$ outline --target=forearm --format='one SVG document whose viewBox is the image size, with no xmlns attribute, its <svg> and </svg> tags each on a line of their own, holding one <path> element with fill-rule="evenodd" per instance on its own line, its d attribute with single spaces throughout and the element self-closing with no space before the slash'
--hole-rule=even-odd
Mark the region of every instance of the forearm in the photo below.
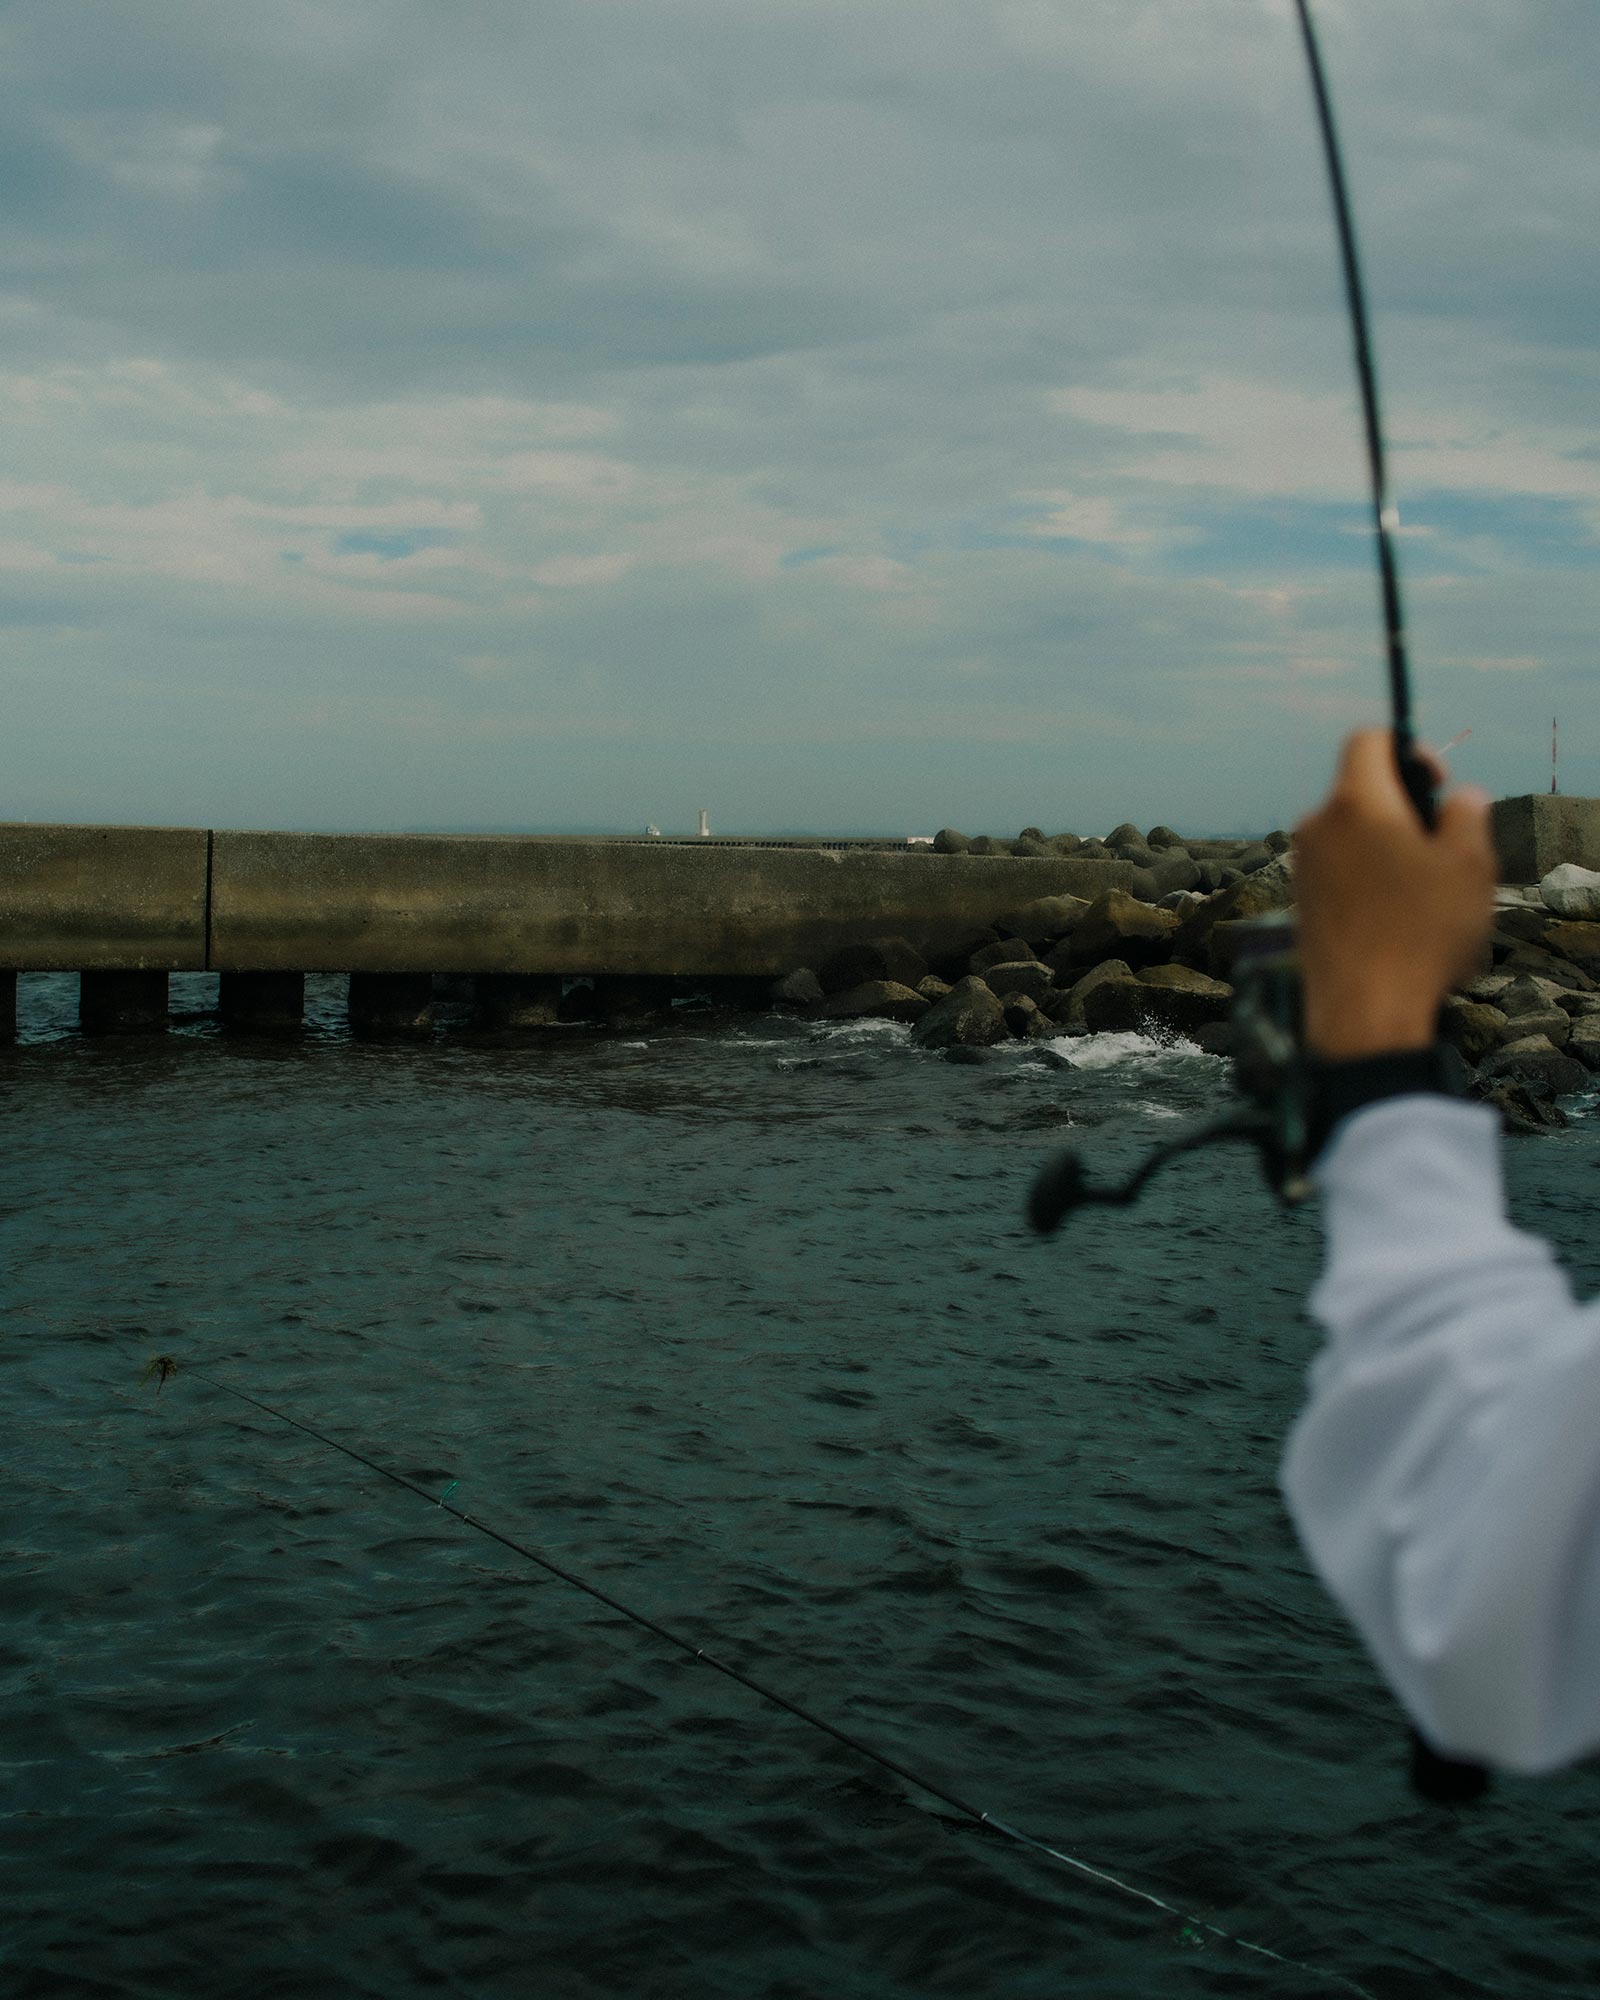
<svg viewBox="0 0 1600 2000">
<path fill-rule="evenodd" d="M 1496 1122 L 1486 1110 L 1429 1097 L 1397 1097 L 1347 1119 L 1318 1163 L 1328 1238 L 1327 1267 L 1311 1301 L 1330 1338 L 1313 1370 L 1310 1400 L 1292 1434 L 1283 1470 L 1284 1493 L 1308 1551 L 1403 1701 L 1438 1748 L 1517 1768 L 1541 1769 L 1600 1744 L 1600 1310 L 1577 1306 L 1546 1245 L 1512 1228 L 1504 1213 Z"/>
</svg>

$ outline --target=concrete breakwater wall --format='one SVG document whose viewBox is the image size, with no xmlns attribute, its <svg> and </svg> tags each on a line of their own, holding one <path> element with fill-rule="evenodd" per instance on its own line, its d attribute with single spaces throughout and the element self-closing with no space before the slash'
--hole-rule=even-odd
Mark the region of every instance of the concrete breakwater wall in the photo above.
<svg viewBox="0 0 1600 2000">
<path fill-rule="evenodd" d="M 110 1027 L 165 1015 L 166 974 L 207 970 L 224 974 L 223 1013 L 269 1021 L 297 1010 L 292 982 L 313 971 L 353 974 L 353 1003 L 414 1009 L 420 982 L 442 973 L 508 980 L 560 977 L 771 979 L 864 936 L 900 935 L 937 957 L 1036 897 L 1128 887 L 1137 872 L 1125 861 L 935 855 L 927 849 L 667 843 L 632 839 L 258 833 L 221 830 L 0 824 L 0 972 L 13 992 L 16 972 L 63 971 L 84 975 L 84 1024 Z M 14 1013 L 0 1006 L 0 1032 Z"/>
<path fill-rule="evenodd" d="M 219 1012 L 230 1025 L 276 1029 L 300 1020 L 307 973 L 348 974 L 351 1020 L 374 1029 L 424 1026 L 436 977 L 469 977 L 481 1019 L 515 1027 L 558 1019 L 567 982 L 598 981 L 607 1019 L 663 1001 L 666 981 L 741 982 L 759 999 L 762 985 L 863 941 L 903 939 L 932 966 L 947 965 L 1024 908 L 1055 897 L 1092 900 L 1122 889 L 1146 904 L 1219 887 L 1271 859 L 1264 843 L 1180 841 L 1165 828 L 1146 838 L 1129 826 L 1078 853 L 1072 836 L 977 842 L 946 832 L 935 849 L 876 841 L 672 841 L 637 838 L 290 834 L 203 829 L 0 824 L 0 1040 L 14 1032 L 17 973 L 78 973 L 86 1029 L 164 1025 L 169 973 L 220 973 Z M 1537 796 L 1498 801 L 1494 824 L 1505 876 L 1524 881 L 1563 860 L 1600 867 L 1600 801 Z"/>
</svg>

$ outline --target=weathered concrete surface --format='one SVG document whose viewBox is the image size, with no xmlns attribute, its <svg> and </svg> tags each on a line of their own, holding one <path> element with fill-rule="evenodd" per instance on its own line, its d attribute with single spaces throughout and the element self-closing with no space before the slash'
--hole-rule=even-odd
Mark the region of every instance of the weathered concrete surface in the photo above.
<svg viewBox="0 0 1600 2000">
<path fill-rule="evenodd" d="M 218 831 L 213 838 L 210 965 L 228 971 L 537 973 L 775 977 L 861 937 L 898 934 L 935 957 L 996 919 L 1046 894 L 1092 895 L 1132 880 L 1133 868 L 1122 862 L 946 856 L 931 853 L 734 847 L 479 836 L 329 836 Z"/>
<path fill-rule="evenodd" d="M 138 970 L 204 970 L 208 833 L 202 829 L 0 824 L 0 968 L 31 971 Z"/>
<path fill-rule="evenodd" d="M 1600 869 L 1600 799 L 1536 794 L 1499 799 L 1492 806 L 1492 828 L 1502 881 L 1522 884 L 1536 882 L 1558 864 L 1569 861 L 1590 869 Z"/>
</svg>

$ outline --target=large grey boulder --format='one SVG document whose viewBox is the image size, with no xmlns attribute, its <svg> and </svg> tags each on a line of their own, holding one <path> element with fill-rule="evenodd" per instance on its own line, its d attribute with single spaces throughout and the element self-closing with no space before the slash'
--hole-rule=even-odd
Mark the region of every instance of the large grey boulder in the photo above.
<svg viewBox="0 0 1600 2000">
<path fill-rule="evenodd" d="M 1526 1012 L 1507 1019 L 1507 1024 L 1499 1039 L 1501 1046 L 1525 1037 L 1542 1035 L 1558 1048 L 1565 1045 L 1571 1033 L 1571 1020 L 1564 1010 L 1552 1005 L 1543 1010 Z"/>
<path fill-rule="evenodd" d="M 1085 1022 L 1093 1032 L 1162 1029 L 1185 1035 L 1226 1020 L 1233 989 L 1185 966 L 1154 967 L 1128 978 L 1102 981 L 1085 996 L 1083 1005 Z"/>
<path fill-rule="evenodd" d="M 823 989 L 814 971 L 808 968 L 799 968 L 776 981 L 771 988 L 771 998 L 774 1004 L 783 1008 L 809 1010 L 824 999 Z"/>
<path fill-rule="evenodd" d="M 1500 1008 L 1453 995 L 1445 1000 L 1440 1017 L 1441 1038 L 1457 1049 L 1467 1062 L 1474 1065 L 1486 1057 L 1508 1037 L 1508 1017 Z"/>
<path fill-rule="evenodd" d="M 1550 925 L 1541 941 L 1546 950 L 1581 967 L 1591 978 L 1600 976 L 1600 922 L 1563 920 Z"/>
<path fill-rule="evenodd" d="M 1565 863 L 1549 871 L 1539 882 L 1540 894 L 1547 907 L 1563 918 L 1592 922 L 1600 921 L 1600 873 L 1572 863 Z"/>
<path fill-rule="evenodd" d="M 1003 1014 L 1008 1032 L 1015 1038 L 1029 1040 L 1043 1040 L 1055 1038 L 1058 1032 L 1055 1024 L 1040 1009 L 1032 998 L 1024 994 L 1009 994 L 1003 1002 Z"/>
<path fill-rule="evenodd" d="M 1201 883 L 1200 866 L 1186 854 L 1169 852 L 1158 855 L 1150 872 L 1157 891 L 1157 900 L 1173 892 L 1198 890 Z"/>
<path fill-rule="evenodd" d="M 1183 846 L 1182 837 L 1166 824 L 1158 824 L 1148 830 L 1145 836 L 1146 843 L 1153 850 L 1167 849 Z"/>
<path fill-rule="evenodd" d="M 1273 857 L 1264 865 L 1204 901 L 1187 915 L 1173 940 L 1172 957 L 1199 966 L 1207 963 L 1210 933 L 1216 924 L 1267 915 L 1292 907 L 1294 900 L 1294 877 L 1286 857 Z"/>
<path fill-rule="evenodd" d="M 1461 996 L 1469 1000 L 1483 1004 L 1498 1005 L 1499 995 L 1515 982 L 1517 975 L 1510 972 L 1494 971 L 1479 974 L 1464 983 L 1458 990 Z"/>
<path fill-rule="evenodd" d="M 1066 935 L 1090 906 L 1089 899 L 1063 894 L 1037 898 L 1002 920 L 998 926 L 1004 934 L 1024 941 L 1035 948 Z"/>
<path fill-rule="evenodd" d="M 1150 967 L 1136 975 L 1151 997 L 1145 1002 L 1151 1019 L 1163 1026 L 1184 1034 L 1228 1020 L 1233 994 L 1232 986 L 1180 963 Z"/>
<path fill-rule="evenodd" d="M 1509 1019 L 1546 1012 L 1555 1004 L 1555 996 L 1561 989 L 1552 982 L 1540 979 L 1530 973 L 1514 974 L 1509 983 L 1501 989 L 1494 1003 Z"/>
<path fill-rule="evenodd" d="M 1083 1030 L 1087 1027 L 1084 1009 L 1087 997 L 1101 984 L 1110 981 L 1133 979 L 1132 969 L 1124 960 L 1105 961 L 1086 972 L 1069 986 L 1058 989 L 1043 1001 L 1044 1009 L 1057 1024 L 1068 1032 Z"/>
<path fill-rule="evenodd" d="M 1587 1081 L 1588 1072 L 1582 1063 L 1562 1053 L 1544 1035 L 1530 1035 L 1507 1043 L 1488 1057 L 1481 1066 L 1480 1074 L 1489 1079 L 1505 1077 L 1542 1086 L 1558 1096 L 1581 1088 Z"/>
<path fill-rule="evenodd" d="M 930 968 L 906 938 L 892 936 L 881 939 L 850 944 L 833 953 L 816 968 L 817 976 L 825 994 L 844 992 L 870 981 L 890 981 L 913 990 Z"/>
<path fill-rule="evenodd" d="M 1100 982 L 1084 996 L 1082 1012 L 1085 1024 L 1092 1033 L 1142 1031 L 1147 1025 L 1146 1003 L 1150 992 L 1133 974 Z"/>
<path fill-rule="evenodd" d="M 1539 944 L 1545 942 L 1545 935 L 1558 920 L 1550 910 L 1528 906 L 1511 906 L 1497 909 L 1494 916 L 1494 928 L 1504 936 L 1526 943 Z"/>
<path fill-rule="evenodd" d="M 934 837 L 933 846 L 935 852 L 943 854 L 960 854 L 969 851 L 971 844 L 970 837 L 955 829 L 947 827 L 939 830 Z"/>
<path fill-rule="evenodd" d="M 1567 1120 L 1547 1091 L 1518 1081 L 1509 1076 L 1487 1082 L 1479 1079 L 1476 1095 L 1500 1114 L 1503 1129 L 1509 1134 L 1533 1134 L 1566 1127 Z"/>
<path fill-rule="evenodd" d="M 1141 839 L 1137 841 L 1108 842 L 1114 858 L 1131 864 L 1143 875 L 1153 877 L 1153 870 L 1158 856 Z"/>
<path fill-rule="evenodd" d="M 1035 960 L 1001 963 L 991 966 L 982 976 L 992 992 L 1003 1000 L 1024 994 L 1037 1002 L 1056 989 L 1054 975 L 1048 966 Z"/>
<path fill-rule="evenodd" d="M 1114 956 L 1135 967 L 1168 959 L 1179 922 L 1172 913 L 1145 904 L 1121 889 L 1110 889 L 1094 901 L 1077 922 L 1063 946 L 1070 964 L 1087 966 Z"/>
<path fill-rule="evenodd" d="M 1497 950 L 1498 968 L 1516 973 L 1528 972 L 1557 986 L 1580 991 L 1595 991 L 1596 981 L 1579 965 L 1540 946 L 1518 943 L 1502 956 Z"/>
<path fill-rule="evenodd" d="M 933 1002 L 912 1028 L 912 1040 L 922 1046 L 941 1049 L 954 1046 L 983 1047 L 1006 1039 L 1008 1031 L 1000 1001 L 982 980 L 970 975 L 957 982 L 943 999 Z"/>
<path fill-rule="evenodd" d="M 1565 1050 L 1568 1056 L 1581 1062 L 1591 1071 L 1600 1071 L 1600 1015 L 1591 1015 L 1575 1020 Z"/>
<path fill-rule="evenodd" d="M 1012 938 L 998 941 L 984 946 L 973 952 L 967 969 L 974 975 L 985 976 L 990 969 L 1002 964 L 1025 962 L 1037 962 L 1037 956 L 1030 944 L 1023 938 Z"/>
<path fill-rule="evenodd" d="M 829 994 L 814 1008 L 814 1019 L 880 1018 L 905 1023 L 917 1022 L 929 1009 L 930 1003 L 914 990 L 891 981 L 871 979 L 845 991 Z"/>
</svg>

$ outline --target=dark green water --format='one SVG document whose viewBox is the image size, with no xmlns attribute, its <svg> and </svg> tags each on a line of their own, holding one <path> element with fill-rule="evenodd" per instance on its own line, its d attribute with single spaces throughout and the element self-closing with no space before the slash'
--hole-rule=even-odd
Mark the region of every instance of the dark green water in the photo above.
<svg viewBox="0 0 1600 2000">
<path fill-rule="evenodd" d="M 549 1554 L 1005 1818 L 1225 1929 L 1391 1996 L 1590 1995 L 1600 1986 L 1600 1783 L 1592 1772 L 1503 1787 L 1466 1818 L 1442 1817 L 1406 1792 L 1397 1717 L 1303 1566 L 1275 1496 L 1276 1459 L 1315 1337 L 1299 1310 L 1318 1252 L 1314 1218 L 1276 1214 L 1243 1155 L 1213 1154 L 1174 1170 L 1142 1207 L 1040 1245 L 1018 1223 L 1030 1174 L 1070 1121 L 1113 1165 L 1222 1093 L 1220 1063 L 1124 1037 L 1071 1046 L 1079 1068 L 1022 1049 L 967 1068 L 913 1051 L 898 1030 L 703 1021 L 642 1041 L 578 1032 L 514 1046 L 447 1029 L 421 1049 L 350 1045 L 329 994 L 301 1044 L 227 1043 L 201 1022 L 156 1044 L 86 1044 L 66 1031 L 66 981 L 26 983 L 27 1043 L 0 1058 L 4 1113 L 0 1992 L 20 1996 L 351 1995 L 973 1996 L 1331 1994 L 1337 1985 L 1192 1936 L 1159 1912 L 985 1835 L 400 1490 L 191 1378 L 141 1389 L 149 1356 L 169 1351 L 352 1442 Z M 1600 1120 L 1511 1149 L 1520 1215 L 1557 1238 L 1587 1290 L 1600 1281 Z"/>
</svg>

